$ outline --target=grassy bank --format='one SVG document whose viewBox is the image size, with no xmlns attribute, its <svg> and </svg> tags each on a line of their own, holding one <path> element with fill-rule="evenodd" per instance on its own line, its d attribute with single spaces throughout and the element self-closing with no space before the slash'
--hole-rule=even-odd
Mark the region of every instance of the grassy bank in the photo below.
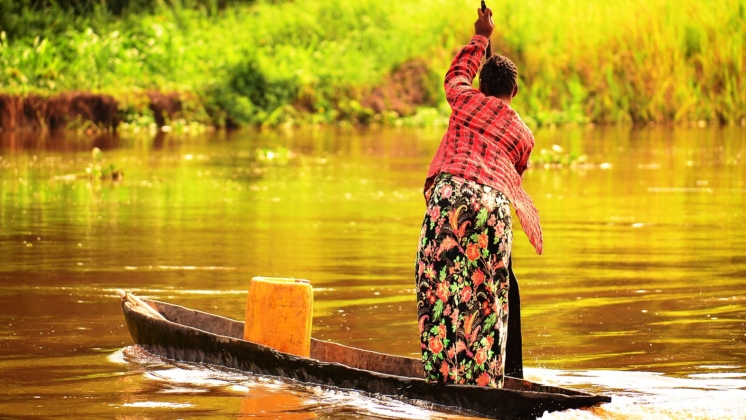
<svg viewBox="0 0 746 420">
<path fill-rule="evenodd" d="M 288 122 L 389 122 L 423 124 L 442 123 L 447 111 L 441 89 L 442 77 L 455 50 L 471 37 L 477 1 L 402 0 L 398 2 L 322 0 L 311 2 L 258 1 L 254 3 L 174 0 L 151 3 L 146 10 L 134 6 L 113 11 L 96 5 L 74 12 L 54 3 L 16 15 L 13 30 L 0 35 L 0 92 L 47 94 L 78 89 L 110 94 L 119 100 L 125 122 L 147 123 L 149 112 L 143 93 L 153 90 L 183 93 L 187 104 L 180 118 L 216 125 L 278 124 Z M 494 1 L 488 2 L 495 12 L 494 50 L 512 57 L 519 67 L 521 91 L 514 106 L 535 125 L 596 122 L 677 122 L 702 121 L 739 124 L 746 116 L 745 44 L 746 36 L 746 0 L 655 0 L 619 2 L 568 0 Z M 18 19 L 36 20 L 44 13 L 45 25 L 21 25 Z"/>
</svg>

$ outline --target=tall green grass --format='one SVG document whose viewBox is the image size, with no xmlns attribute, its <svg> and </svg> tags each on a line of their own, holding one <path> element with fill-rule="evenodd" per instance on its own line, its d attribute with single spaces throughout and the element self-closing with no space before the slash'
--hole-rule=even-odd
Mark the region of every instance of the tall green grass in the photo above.
<svg viewBox="0 0 746 420">
<path fill-rule="evenodd" d="M 57 22 L 55 32 L 15 30 L 13 37 L 0 35 L 0 90 L 14 93 L 92 90 L 115 94 L 131 113 L 145 112 L 138 93 L 149 90 L 192 92 L 216 124 L 275 124 L 287 121 L 314 121 L 361 120 L 372 112 L 360 104 L 373 88 L 387 82 L 386 75 L 402 64 L 419 57 L 438 78 L 431 84 L 433 103 L 426 104 L 440 116 L 447 114 L 440 81 L 456 49 L 471 38 L 478 2 L 459 0 L 402 0 L 397 2 L 324 0 L 309 2 L 256 1 L 253 5 L 235 2 L 221 9 L 216 1 L 160 1 L 144 12 L 116 14 L 96 6 L 86 14 L 73 14 L 56 5 L 42 11 Z M 746 119 L 746 83 L 745 78 L 746 0 L 629 0 L 621 3 L 598 0 L 491 0 L 496 25 L 492 49 L 511 57 L 519 67 L 521 89 L 514 105 L 525 118 L 536 125 L 596 122 L 671 122 L 706 121 L 732 123 Z M 19 19 L 32 20 L 41 12 L 27 9 Z M 421 123 L 443 119 L 426 117 L 407 120 Z M 432 111 L 423 110 L 421 116 L 432 116 Z"/>
<path fill-rule="evenodd" d="M 557 118 L 575 120 L 579 118 L 600 122 L 626 121 L 641 122 L 689 121 L 698 120 L 733 122 L 745 118 L 746 80 L 744 76 L 744 51 L 746 35 L 746 0 L 687 1 L 655 0 L 615 2 L 559 0 L 554 2 L 528 1 L 512 4 L 505 2 L 505 28 L 499 31 L 498 38 L 503 49 L 518 61 L 528 93 L 519 102 L 531 116 L 542 122 L 550 122 Z"/>
</svg>

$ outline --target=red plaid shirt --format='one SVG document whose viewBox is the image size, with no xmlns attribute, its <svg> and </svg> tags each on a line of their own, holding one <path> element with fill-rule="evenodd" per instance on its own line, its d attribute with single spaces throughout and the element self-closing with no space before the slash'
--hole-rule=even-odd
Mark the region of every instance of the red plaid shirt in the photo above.
<svg viewBox="0 0 746 420">
<path fill-rule="evenodd" d="M 488 42 L 487 38 L 476 34 L 468 45 L 462 48 L 454 59 L 446 75 L 445 82 L 446 97 L 452 109 L 448 127 L 429 169 L 425 189 L 426 196 L 437 174 L 444 172 L 494 188 L 504 193 L 514 207 L 523 229 L 538 254 L 542 254 L 543 242 L 538 212 L 533 202 L 521 185 L 523 174 L 527 167 L 530 155 L 535 143 L 532 133 L 519 116 L 507 103 L 495 97 L 488 97 L 472 87 L 472 82 L 478 70 Z"/>
</svg>

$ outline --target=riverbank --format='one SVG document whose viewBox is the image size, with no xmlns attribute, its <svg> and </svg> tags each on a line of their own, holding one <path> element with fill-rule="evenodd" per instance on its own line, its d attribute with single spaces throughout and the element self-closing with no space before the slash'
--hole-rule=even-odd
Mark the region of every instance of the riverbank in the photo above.
<svg viewBox="0 0 746 420">
<path fill-rule="evenodd" d="M 130 7 L 92 6 L 85 10 L 66 9 L 63 2 L 20 7 L 11 23 L 1 15 L 0 43 L 0 92 L 25 98 L 54 97 L 83 91 L 115 98 L 122 127 L 164 126 L 163 114 L 152 110 L 147 92 L 166 92 L 182 105 L 175 120 L 210 127 L 233 127 L 258 125 L 353 124 L 443 125 L 449 112 L 442 93 L 442 77 L 456 49 L 467 42 L 473 30 L 474 6 L 469 0 L 446 5 L 424 0 L 393 2 L 323 0 L 316 2 L 217 2 L 184 0 L 137 7 L 123 0 Z M 504 0 L 490 2 L 496 13 L 493 49 L 511 57 L 519 67 L 521 90 L 514 105 L 532 127 L 591 123 L 742 124 L 746 116 L 746 64 L 743 52 L 746 41 L 746 0 L 722 0 L 705 3 L 688 0 L 633 1 L 617 4 L 571 0 L 512 3 Z"/>
<path fill-rule="evenodd" d="M 28 130 L 48 130 L 53 132 L 68 130 L 84 132 L 118 131 L 123 118 L 131 120 L 140 117 L 131 128 L 135 129 L 148 128 L 166 131 L 170 131 L 176 126 L 182 128 L 190 124 L 187 120 L 195 120 L 185 104 L 191 100 L 198 101 L 186 95 L 182 96 L 177 93 L 148 92 L 129 95 L 136 101 L 124 102 L 110 95 L 85 92 L 66 92 L 46 96 L 35 94 L 22 95 L 0 94 L 0 127 L 1 131 Z M 125 130 L 133 124 L 124 122 Z M 134 109 L 133 102 L 139 104 Z"/>
</svg>

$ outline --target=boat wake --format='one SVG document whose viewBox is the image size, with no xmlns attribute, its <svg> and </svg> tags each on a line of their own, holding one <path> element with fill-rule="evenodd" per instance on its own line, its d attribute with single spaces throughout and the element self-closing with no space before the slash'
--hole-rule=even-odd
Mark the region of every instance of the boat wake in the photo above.
<svg viewBox="0 0 746 420">
<path fill-rule="evenodd" d="M 140 370 L 144 380 L 157 383 L 160 388 L 157 394 L 202 395 L 219 395 L 240 397 L 241 415 L 261 418 L 308 419 L 317 417 L 330 418 L 362 417 L 372 419 L 455 419 L 461 417 L 456 413 L 434 411 L 431 403 L 417 405 L 382 396 L 373 397 L 353 390 L 343 390 L 307 384 L 287 379 L 252 374 L 217 366 L 173 361 L 150 353 L 134 344 L 108 356 L 110 363 L 127 364 L 130 370 Z M 140 407 L 145 407 L 148 403 L 141 403 Z"/>
<path fill-rule="evenodd" d="M 699 366 L 703 370 L 711 370 L 711 373 L 692 374 L 685 377 L 673 377 L 651 372 L 598 370 L 592 371 L 565 371 L 530 368 L 526 369 L 527 379 L 564 387 L 578 387 L 612 396 L 612 402 L 585 410 L 573 410 L 545 414 L 541 419 L 550 420 L 621 419 L 648 419 L 673 420 L 686 419 L 729 420 L 744 419 L 746 415 L 746 373 L 733 373 L 741 366 Z"/>
<path fill-rule="evenodd" d="M 127 364 L 131 370 L 141 370 L 144 380 L 159 384 L 159 394 L 199 395 L 216 394 L 241 398 L 241 413 L 262 418 L 278 418 L 305 419 L 318 417 L 331 418 L 361 417 L 376 419 L 455 419 L 464 417 L 454 412 L 446 412 L 427 404 L 421 406 L 387 397 L 371 396 L 358 392 L 310 385 L 286 379 L 256 375 L 221 367 L 173 361 L 151 354 L 135 344 L 109 356 L 110 362 Z M 537 368 L 525 368 L 528 380 L 556 386 L 573 388 L 613 396 L 612 402 L 588 409 L 546 413 L 541 420 L 652 419 L 705 419 L 728 420 L 743 419 L 746 414 L 746 373 L 734 373 L 740 366 L 700 366 L 712 372 L 692 374 L 685 377 L 672 377 L 650 372 L 597 370 L 589 371 L 566 371 Z"/>
</svg>

